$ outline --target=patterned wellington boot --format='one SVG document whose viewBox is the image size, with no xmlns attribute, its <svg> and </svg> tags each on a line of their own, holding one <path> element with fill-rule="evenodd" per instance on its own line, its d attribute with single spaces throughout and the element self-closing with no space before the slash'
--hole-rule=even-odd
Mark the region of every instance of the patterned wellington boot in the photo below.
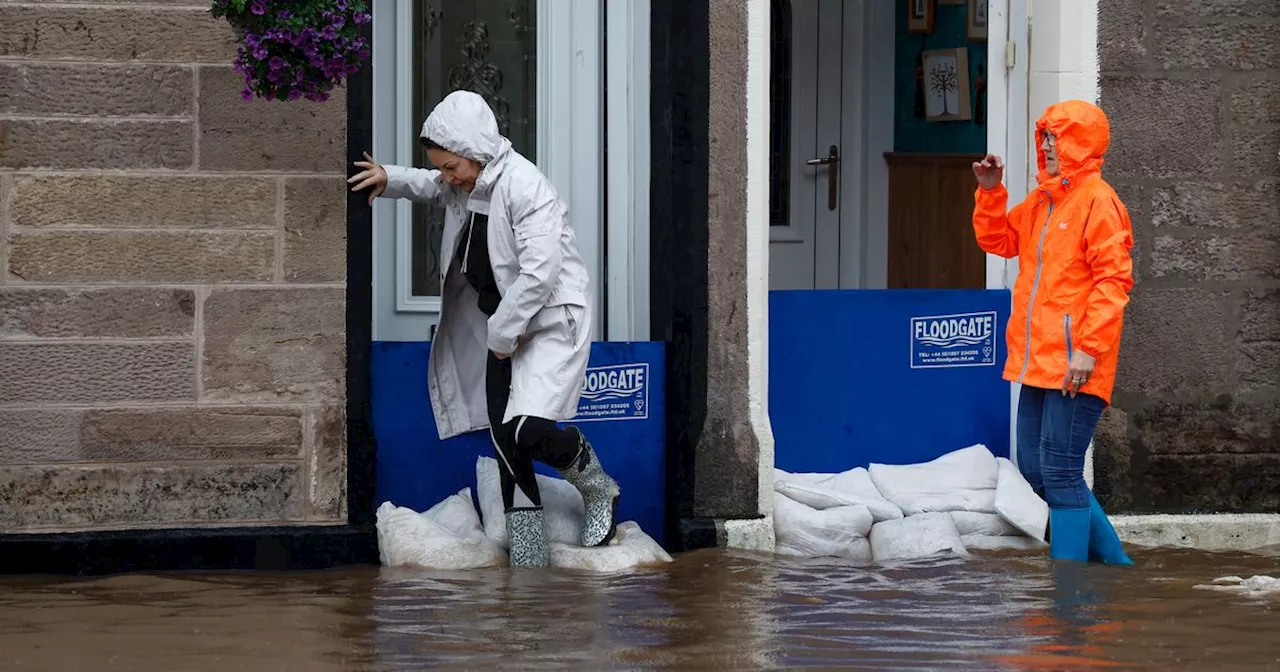
<svg viewBox="0 0 1280 672">
<path fill-rule="evenodd" d="M 539 507 L 529 507 L 506 510 L 505 517 L 509 542 L 509 563 L 511 567 L 536 568 L 548 567 L 551 563 L 543 509 Z"/>
<path fill-rule="evenodd" d="M 585 510 L 585 521 L 581 542 L 584 547 L 604 546 L 612 540 L 616 533 L 616 508 L 620 490 L 616 482 L 605 473 L 591 445 L 579 429 L 571 427 L 579 435 L 580 450 L 570 467 L 559 471 L 563 478 L 577 488 L 583 497 Z"/>
</svg>

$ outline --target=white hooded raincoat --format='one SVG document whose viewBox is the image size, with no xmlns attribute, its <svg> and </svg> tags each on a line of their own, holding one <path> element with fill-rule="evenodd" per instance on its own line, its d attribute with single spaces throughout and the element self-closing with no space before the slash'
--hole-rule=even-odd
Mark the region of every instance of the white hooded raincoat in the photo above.
<svg viewBox="0 0 1280 672">
<path fill-rule="evenodd" d="M 477 161 L 483 167 L 470 194 L 445 183 L 439 171 L 386 165 L 388 184 L 383 196 L 443 204 L 447 211 L 440 255 L 442 306 L 429 364 L 429 394 L 441 439 L 489 427 L 484 383 L 487 350 L 513 355 L 513 383 L 504 423 L 522 414 L 561 422 L 575 416 L 588 359 L 591 327 L 588 271 L 579 253 L 566 206 L 547 179 L 534 164 L 513 150 L 510 141 L 501 135 L 489 105 L 476 93 L 460 91 L 449 94 L 426 119 L 420 134 L 454 154 Z M 487 248 L 502 301 L 488 320 L 477 306 L 477 296 L 454 261 L 461 231 L 472 213 L 488 214 Z"/>
</svg>

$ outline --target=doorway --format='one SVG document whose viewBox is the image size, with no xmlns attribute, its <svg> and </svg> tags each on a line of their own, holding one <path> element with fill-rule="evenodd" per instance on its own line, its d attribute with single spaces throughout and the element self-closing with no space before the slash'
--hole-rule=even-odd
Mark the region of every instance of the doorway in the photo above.
<svg viewBox="0 0 1280 672">
<path fill-rule="evenodd" d="M 918 3 L 905 0 L 772 0 L 771 86 L 770 290 L 891 289 L 985 289 L 987 259 L 974 241 L 970 220 L 974 182 L 969 165 L 985 151 L 984 127 L 986 47 L 973 31 L 974 9 L 987 7 L 986 0 Z M 931 110 L 928 84 L 919 71 L 924 59 L 955 54 L 950 99 L 944 94 L 942 115 Z M 928 12 L 922 27 L 914 13 Z"/>
<path fill-rule="evenodd" d="M 893 70 L 882 66 L 893 61 L 893 4 L 872 0 L 772 0 L 770 289 L 777 290 L 884 288 L 886 283 L 887 173 L 881 156 L 892 149 L 893 123 Z"/>
</svg>

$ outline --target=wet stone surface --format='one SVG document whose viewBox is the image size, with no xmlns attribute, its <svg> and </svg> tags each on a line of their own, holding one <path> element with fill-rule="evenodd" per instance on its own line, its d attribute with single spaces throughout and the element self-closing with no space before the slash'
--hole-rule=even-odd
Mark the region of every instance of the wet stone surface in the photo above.
<svg viewBox="0 0 1280 672">
<path fill-rule="evenodd" d="M 455 573 L 360 567 L 321 572 L 130 575 L 93 579 L 0 577 L 0 669 L 189 670 L 267 670 L 574 669 L 736 670 L 741 669 L 981 670 L 1104 669 L 1145 670 L 1280 670 L 1280 596 L 1260 597 L 1196 589 L 1220 576 L 1280 575 L 1280 550 L 1262 555 L 1132 550 L 1137 567 L 1053 566 L 1042 556 L 993 556 L 862 567 L 831 560 L 796 560 L 718 551 L 687 553 L 667 567 L 608 577 L 556 571 L 513 572 L 504 568 Z"/>
</svg>

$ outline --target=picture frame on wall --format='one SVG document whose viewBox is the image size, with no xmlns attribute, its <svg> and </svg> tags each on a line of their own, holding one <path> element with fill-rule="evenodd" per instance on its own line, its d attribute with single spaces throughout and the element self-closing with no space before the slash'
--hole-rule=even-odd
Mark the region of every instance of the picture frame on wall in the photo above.
<svg viewBox="0 0 1280 672">
<path fill-rule="evenodd" d="M 923 67 L 926 122 L 966 121 L 972 119 L 969 69 L 967 48 L 961 48 L 930 50 L 923 52 Z"/>
<path fill-rule="evenodd" d="M 908 14 L 908 32 L 912 34 L 928 34 L 933 32 L 935 21 L 936 0 L 906 0 L 906 6 Z"/>
<path fill-rule="evenodd" d="M 988 18 L 989 0 L 967 0 L 966 17 L 966 31 L 968 40 L 976 42 L 986 42 L 988 33 Z"/>
</svg>

